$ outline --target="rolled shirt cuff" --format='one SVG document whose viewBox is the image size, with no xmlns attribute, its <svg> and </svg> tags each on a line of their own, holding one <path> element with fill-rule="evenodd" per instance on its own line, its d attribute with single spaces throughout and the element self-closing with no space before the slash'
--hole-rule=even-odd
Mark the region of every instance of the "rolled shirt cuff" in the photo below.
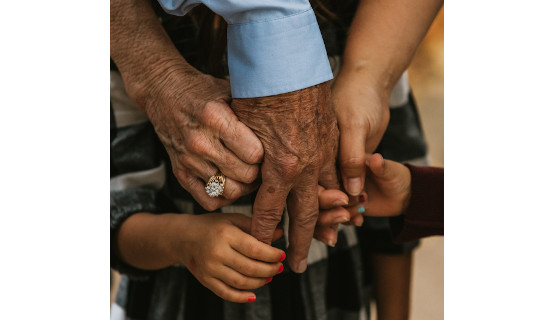
<svg viewBox="0 0 554 320">
<path fill-rule="evenodd" d="M 332 71 L 327 56 L 325 47 L 314 12 L 310 9 L 296 14 L 268 21 L 260 21 L 232 24 L 228 24 L 228 61 L 232 94 L 233 98 L 248 98 L 275 95 L 298 90 L 313 86 L 329 80 L 333 78 Z"/>
</svg>

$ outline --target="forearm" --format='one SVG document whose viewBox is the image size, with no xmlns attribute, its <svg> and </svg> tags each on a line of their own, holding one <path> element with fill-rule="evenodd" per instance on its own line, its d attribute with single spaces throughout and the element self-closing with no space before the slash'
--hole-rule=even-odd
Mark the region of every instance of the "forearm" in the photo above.
<svg viewBox="0 0 554 320">
<path fill-rule="evenodd" d="M 148 0 L 111 0 L 110 5 L 110 56 L 117 66 L 123 77 L 128 94 L 135 102 L 143 100 L 154 85 L 159 85 L 162 80 L 167 80 L 168 74 L 178 66 L 180 73 L 190 74 L 191 76 L 198 75 L 198 71 L 188 64 L 180 54 L 165 31 Z M 138 102 L 138 107 L 142 109 L 145 105 Z"/>
<path fill-rule="evenodd" d="M 374 278 L 376 289 L 377 312 L 379 320 L 404 320 L 409 319 L 410 303 L 411 269 L 412 270 L 412 253 L 406 253 L 404 254 L 373 254 L 372 259 L 374 270 Z"/>
<path fill-rule="evenodd" d="M 364 0 L 360 3 L 350 29 L 344 54 L 344 59 L 341 74 L 357 75 L 369 82 L 380 86 L 390 92 L 404 71 L 408 67 L 411 60 L 437 13 L 443 4 L 443 0 L 426 0 L 420 1 L 398 0 Z"/>
<path fill-rule="evenodd" d="M 178 260 L 174 252 L 174 248 L 175 244 L 170 240 L 173 236 L 176 224 L 182 219 L 188 219 L 191 215 L 163 214 L 158 215 L 147 213 L 137 213 L 128 218 L 122 225 L 117 235 L 118 251 L 119 258 L 133 267 L 145 270 L 155 270 L 162 269 L 177 264 Z M 182 234 L 187 234 L 186 230 L 182 230 Z"/>
<path fill-rule="evenodd" d="M 423 167 L 406 164 L 411 176 L 411 191 L 409 201 L 406 202 L 407 206 L 400 217 L 390 218 L 392 236 L 395 242 L 403 242 L 412 241 L 423 237 L 437 235 L 444 235 L 444 168 L 430 167 Z"/>
</svg>

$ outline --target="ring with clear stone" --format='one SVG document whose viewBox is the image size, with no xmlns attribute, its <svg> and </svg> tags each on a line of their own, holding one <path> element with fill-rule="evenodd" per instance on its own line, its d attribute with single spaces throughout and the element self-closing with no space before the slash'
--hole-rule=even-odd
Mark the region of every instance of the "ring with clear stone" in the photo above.
<svg viewBox="0 0 554 320">
<path fill-rule="evenodd" d="M 223 194 L 223 193 L 225 186 L 225 177 L 222 173 L 218 173 L 218 174 L 211 176 L 205 187 L 206 193 L 211 197 L 217 197 Z"/>
</svg>

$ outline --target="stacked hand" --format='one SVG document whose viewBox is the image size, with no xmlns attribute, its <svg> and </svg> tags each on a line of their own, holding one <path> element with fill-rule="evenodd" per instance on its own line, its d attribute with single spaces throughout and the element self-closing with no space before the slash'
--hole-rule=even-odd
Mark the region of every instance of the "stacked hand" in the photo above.
<svg viewBox="0 0 554 320">
<path fill-rule="evenodd" d="M 141 269 L 156 270 L 179 264 L 183 265 L 206 287 L 222 298 L 234 302 L 251 302 L 255 300 L 254 292 L 247 291 L 261 287 L 271 281 L 273 276 L 283 271 L 282 262 L 285 258 L 285 253 L 281 250 L 259 241 L 250 235 L 251 219 L 241 214 L 233 214 L 215 213 L 198 215 L 186 214 L 161 214 L 137 213 L 128 218 L 122 225 L 117 238 L 121 258 L 129 264 Z M 270 239 L 275 240 L 283 235 L 283 229 L 277 229 Z"/>
<path fill-rule="evenodd" d="M 284 260 L 285 256 L 284 252 L 267 244 L 262 243 L 250 235 L 251 219 L 241 214 L 223 214 L 219 213 L 193 216 L 197 222 L 191 230 L 191 234 L 186 237 L 189 241 L 176 242 L 175 250 L 179 256 L 178 260 L 206 287 L 223 299 L 235 302 L 251 302 L 255 300 L 254 293 L 247 291 L 261 287 L 272 280 L 273 276 L 283 271 L 283 265 L 279 262 Z M 277 229 L 271 240 L 277 240 L 283 233 L 282 229 Z"/>
<path fill-rule="evenodd" d="M 151 84 L 147 92 L 143 92 L 135 100 L 147 114 L 170 157 L 174 173 L 182 186 L 207 210 L 211 211 L 231 203 L 238 198 L 253 191 L 257 186 L 258 167 L 263 157 L 263 147 L 259 140 L 249 128 L 239 121 L 229 106 L 230 98 L 230 89 L 227 81 L 197 72 L 192 73 L 175 64 L 165 77 Z M 210 198 L 204 189 L 206 182 L 220 171 L 226 176 L 225 188 L 222 197 Z"/>
<path fill-rule="evenodd" d="M 355 71 L 343 70 L 337 77 L 333 86 L 333 101 L 340 131 L 340 142 L 339 161 L 343 185 L 348 194 L 352 196 L 358 196 L 363 190 L 365 178 L 365 169 L 364 162 L 366 154 L 371 154 L 377 147 L 384 134 L 390 117 L 388 104 L 389 100 L 388 91 L 383 89 L 378 86 L 369 84 L 362 71 Z"/>
<path fill-rule="evenodd" d="M 285 202 L 290 216 L 289 233 L 288 263 L 294 272 L 303 272 L 307 265 L 307 257 L 318 215 L 317 182 L 325 187 L 338 189 L 339 185 L 336 173 L 335 162 L 337 151 L 338 130 L 330 99 L 330 88 L 328 82 L 315 86 L 285 94 L 267 97 L 233 100 L 231 106 L 239 119 L 252 129 L 261 141 L 264 148 L 264 161 L 261 168 L 262 183 L 255 200 L 252 220 L 252 235 L 261 241 L 269 243 L 272 234 L 282 217 Z"/>
<path fill-rule="evenodd" d="M 365 158 L 366 173 L 365 186 L 361 196 L 348 198 L 346 194 L 338 190 L 326 190 L 320 186 L 319 198 L 320 212 L 314 237 L 327 244 L 334 245 L 337 240 L 336 231 L 339 223 L 347 224 L 358 219 L 363 219 L 363 216 L 382 217 L 388 217 L 400 215 L 407 208 L 410 197 L 411 175 L 407 167 L 397 162 L 383 159 L 380 154 L 374 154 Z M 343 206 L 337 206 L 341 202 L 349 202 Z"/>
<path fill-rule="evenodd" d="M 378 85 L 372 85 L 367 71 L 363 68 L 343 68 L 335 80 L 332 90 L 332 97 L 340 133 L 339 163 L 343 186 L 350 198 L 342 192 L 319 186 L 319 198 L 320 212 L 317 227 L 313 236 L 327 244 L 334 245 L 337 240 L 338 223 L 361 226 L 363 222 L 363 215 L 355 209 L 348 210 L 340 206 L 366 199 L 368 194 L 362 194 L 366 182 L 366 169 L 364 163 L 367 155 L 374 151 L 382 138 L 388 124 L 390 115 L 388 105 L 389 91 Z"/>
</svg>

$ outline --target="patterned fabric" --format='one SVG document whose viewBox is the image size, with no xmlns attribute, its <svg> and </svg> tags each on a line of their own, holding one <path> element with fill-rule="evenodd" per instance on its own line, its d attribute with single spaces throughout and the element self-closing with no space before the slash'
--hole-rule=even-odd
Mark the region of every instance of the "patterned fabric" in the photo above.
<svg viewBox="0 0 554 320">
<path fill-rule="evenodd" d="M 250 319 L 254 320 L 305 319 L 369 319 L 369 304 L 372 297 L 370 254 L 374 252 L 391 254 L 409 252 L 417 246 L 417 242 L 404 244 L 393 244 L 391 238 L 387 219 L 367 218 L 363 227 L 340 226 L 337 245 L 333 249 L 316 240 L 312 241 L 308 259 L 308 268 L 304 274 L 292 273 L 285 262 L 285 270 L 268 284 L 255 291 L 257 298 L 255 303 L 241 304 L 224 301 L 202 286 L 185 267 L 172 267 L 157 271 L 145 271 L 134 268 L 117 259 L 115 235 L 122 222 L 136 212 L 146 211 L 154 213 L 177 212 L 192 214 L 206 213 L 179 184 L 173 175 L 168 157 L 146 116 L 137 109 L 125 93 L 121 76 L 112 64 L 111 79 L 111 203 L 111 267 L 122 273 L 122 279 L 112 311 L 112 319 L 150 319 L 163 320 L 192 319 Z M 426 149 L 415 106 L 407 84 L 407 77 L 404 75 L 391 96 L 391 123 L 378 150 L 386 157 L 398 161 L 409 161 L 419 165 L 425 164 Z M 321 27 L 329 53 L 341 52 L 346 33 L 337 28 Z M 241 213 L 251 215 L 255 192 L 217 211 Z M 329 59 L 335 74 L 340 68 L 340 55 L 331 55 Z M 271 245 L 285 250 L 288 232 L 285 227 L 285 236 Z M 172 38 L 176 42 L 189 44 L 192 40 Z M 180 51 L 185 55 L 191 56 L 190 62 L 194 65 L 193 53 Z M 185 20 L 184 26 L 193 28 L 194 24 Z M 288 224 L 286 212 L 283 227 Z M 186 35 L 191 36 L 198 33 L 190 31 Z M 334 37 L 336 41 L 328 40 Z"/>
</svg>

